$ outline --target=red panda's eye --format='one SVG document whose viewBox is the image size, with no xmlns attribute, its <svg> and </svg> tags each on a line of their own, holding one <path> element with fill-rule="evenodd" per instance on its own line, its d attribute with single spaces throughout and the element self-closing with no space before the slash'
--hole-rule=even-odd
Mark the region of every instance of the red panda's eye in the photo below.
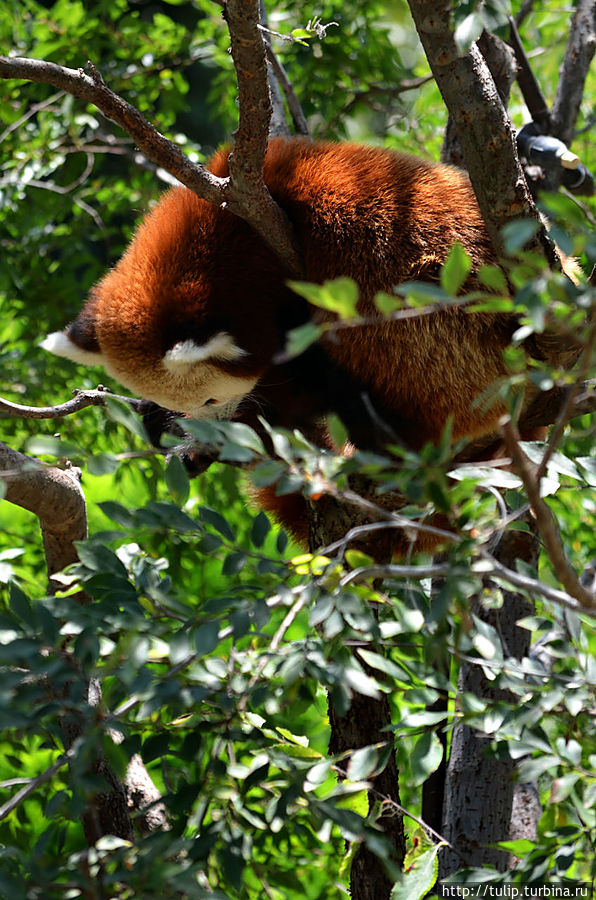
<svg viewBox="0 0 596 900">
<path fill-rule="evenodd" d="M 209 406 L 217 403 L 217 400 L 213 398 L 210 398 L 204 402 L 203 406 Z"/>
</svg>

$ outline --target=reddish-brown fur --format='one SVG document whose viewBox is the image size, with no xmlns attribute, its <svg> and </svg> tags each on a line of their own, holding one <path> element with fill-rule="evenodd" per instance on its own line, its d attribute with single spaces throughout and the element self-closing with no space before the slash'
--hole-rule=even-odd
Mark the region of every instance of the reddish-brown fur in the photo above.
<svg viewBox="0 0 596 900">
<path fill-rule="evenodd" d="M 289 273 L 243 221 L 178 187 L 168 192 L 142 223 L 124 257 L 99 284 L 69 334 L 75 343 L 117 359 L 121 372 L 156 366 L 172 344 L 190 337 L 200 343 L 219 330 L 229 333 L 249 355 L 233 362 L 216 362 L 223 371 L 260 378 L 253 397 L 239 409 L 239 417 L 252 423 L 263 408 L 274 424 L 301 428 L 320 442 L 325 440 L 319 417 L 334 408 L 344 419 L 355 442 L 374 445 L 371 422 L 363 420 L 359 392 L 366 392 L 381 417 L 400 439 L 414 448 L 439 437 L 448 417 L 452 417 L 454 437 L 481 435 L 492 430 L 502 409 L 474 405 L 474 399 L 506 371 L 502 355 L 515 324 L 505 315 L 471 314 L 462 308 L 452 308 L 398 322 L 379 317 L 373 302 L 374 294 L 405 280 L 434 280 L 454 241 L 461 242 L 471 256 L 474 268 L 496 260 L 467 177 L 458 170 L 372 147 L 279 139 L 271 142 L 265 164 L 265 183 L 293 224 L 303 256 L 306 280 L 318 282 L 340 276 L 352 276 L 361 288 L 360 312 L 377 320 L 372 324 L 340 331 L 338 337 L 321 342 L 314 362 L 274 365 L 273 358 L 283 347 L 287 330 L 313 316 L 320 322 L 326 314 L 310 309 L 285 285 Z M 299 499 L 276 498 L 269 489 L 261 497 L 292 529 Z M 227 175 L 227 151 L 220 151 L 209 166 L 216 175 Z"/>
</svg>

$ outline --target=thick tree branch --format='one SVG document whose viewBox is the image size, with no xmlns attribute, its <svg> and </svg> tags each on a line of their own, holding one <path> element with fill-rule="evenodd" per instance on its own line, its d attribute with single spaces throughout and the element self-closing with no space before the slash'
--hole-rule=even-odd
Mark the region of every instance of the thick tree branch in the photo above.
<svg viewBox="0 0 596 900">
<path fill-rule="evenodd" d="M 87 536 L 86 501 L 78 479 L 78 470 L 49 467 L 0 443 L 0 478 L 4 483 L 6 500 L 35 514 L 40 522 L 51 590 L 62 586 L 51 577 L 79 559 L 75 544 Z M 97 758 L 95 770 L 105 778 L 110 790 L 95 796 L 88 805 L 83 816 L 83 828 L 90 844 L 105 834 L 116 834 L 128 839 L 134 836 L 128 807 L 136 811 L 140 830 L 147 830 L 165 826 L 165 814 L 159 793 L 150 778 L 140 758 L 136 756 L 131 759 L 124 783 L 119 781 L 103 758 Z M 19 803 L 75 754 L 75 743 L 82 733 L 81 722 L 69 718 L 62 721 L 65 737 L 66 754 L 49 770 L 13 797 L 13 803 Z M 99 683 L 92 681 L 89 687 L 89 703 L 97 705 L 102 701 Z"/>
<path fill-rule="evenodd" d="M 499 256 L 505 255 L 501 231 L 505 224 L 523 217 L 540 221 L 530 196 L 517 154 L 514 130 L 504 108 L 487 65 L 475 43 L 462 55 L 456 45 L 450 22 L 452 3 L 448 0 L 409 0 L 409 6 L 432 71 L 456 128 L 462 147 L 466 164 L 487 229 Z M 540 227 L 538 237 L 532 247 L 545 255 L 551 264 L 556 264 L 556 254 L 547 238 L 544 228 Z"/>
<path fill-rule="evenodd" d="M 500 39 L 484 30 L 478 41 L 478 47 L 489 69 L 502 102 L 506 106 L 509 98 L 511 87 L 515 80 L 516 74 L 516 69 L 514 52 Z M 453 118 L 450 113 L 445 131 L 441 154 L 441 161 L 462 168 L 466 167 L 461 144 Z"/>
<path fill-rule="evenodd" d="M 85 538 L 87 531 L 86 508 L 84 495 L 80 486 L 77 471 L 46 467 L 40 462 L 15 451 L 0 442 L 0 475 L 6 486 L 5 499 L 35 514 L 40 521 L 50 583 L 53 575 L 78 559 L 74 543 Z"/>
<path fill-rule="evenodd" d="M 234 150 L 229 158 L 230 178 L 230 195 L 234 202 L 229 204 L 230 211 L 241 215 L 272 246 L 269 233 L 276 235 L 276 252 L 284 261 L 289 262 L 293 271 L 300 270 L 300 256 L 293 230 L 285 214 L 272 198 L 263 182 L 263 167 L 267 146 L 272 107 L 269 89 L 265 45 L 260 27 L 259 0 L 225 0 L 224 13 L 230 32 L 231 50 L 237 76 L 239 99 L 239 122 Z M 233 205 L 239 205 L 242 214 Z"/>
</svg>

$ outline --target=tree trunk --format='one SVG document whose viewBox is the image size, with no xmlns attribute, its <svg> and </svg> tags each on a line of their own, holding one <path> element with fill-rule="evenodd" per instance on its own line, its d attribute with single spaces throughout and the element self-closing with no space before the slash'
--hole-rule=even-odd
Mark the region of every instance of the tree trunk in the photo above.
<svg viewBox="0 0 596 900">
<path fill-rule="evenodd" d="M 79 559 L 75 544 L 87 536 L 86 503 L 78 475 L 78 470 L 51 468 L 0 443 L 0 468 L 3 472 L 2 479 L 6 487 L 5 499 L 35 514 L 40 524 L 51 591 L 62 586 L 51 577 Z M 139 811 L 141 831 L 147 819 L 155 827 L 166 827 L 165 811 L 162 805 L 156 803 L 160 795 L 149 777 L 139 757 L 132 757 L 124 784 L 120 782 L 102 756 L 98 756 L 92 770 L 106 780 L 106 791 L 92 796 L 82 817 L 83 828 L 87 842 L 91 847 L 103 835 L 112 834 L 130 840 L 134 838 L 130 809 Z M 83 733 L 84 725 L 80 717 L 74 714 L 60 719 L 65 749 L 69 750 Z M 101 687 L 95 679 L 81 687 L 74 679 L 69 686 L 69 693 L 78 688 L 88 694 L 88 701 L 91 706 L 98 706 L 101 701 Z M 148 804 L 154 804 L 150 813 L 141 812 Z M 52 686 L 48 683 L 48 693 L 54 697 Z M 83 601 L 89 599 L 81 595 Z"/>
<path fill-rule="evenodd" d="M 348 712 L 343 716 L 338 716 L 329 698 L 329 715 L 331 730 L 329 751 L 332 755 L 344 753 L 372 744 L 388 741 L 388 733 L 382 729 L 391 724 L 391 715 L 388 697 L 384 694 L 379 700 L 355 694 Z M 309 524 L 311 551 L 341 539 L 352 528 L 367 521 L 362 513 L 339 502 L 333 497 L 325 496 L 310 507 Z M 382 861 L 362 843 L 354 856 L 350 876 L 350 889 L 352 900 L 389 900 L 393 882 L 387 874 Z M 405 841 L 402 817 L 393 806 L 387 805 L 387 811 L 377 820 L 393 847 L 392 862 L 401 869 L 405 855 Z M 369 812 L 378 802 L 379 794 L 400 805 L 399 779 L 394 753 L 391 753 L 385 769 L 374 778 L 375 793 L 369 793 Z M 390 530 L 377 532 L 363 541 L 352 544 L 372 556 L 379 563 L 390 562 L 392 554 L 393 542 Z M 363 491 L 362 479 L 358 479 L 359 493 Z"/>
<path fill-rule="evenodd" d="M 513 803 L 515 763 L 508 754 L 498 759 L 486 756 L 493 738 L 465 725 L 454 728 L 447 776 L 442 833 L 461 855 L 445 847 L 439 857 L 439 878 L 445 878 L 461 868 L 463 858 L 466 866 L 491 865 L 504 872 L 509 866 L 508 853 L 488 846 L 509 837 Z M 485 610 L 477 598 L 471 611 L 495 628 L 501 637 L 504 656 L 520 659 L 528 654 L 530 633 L 516 625 L 517 620 L 532 613 L 534 605 L 522 595 L 503 590 L 504 603 L 500 610 Z M 538 542 L 532 533 L 511 531 L 504 534 L 495 556 L 505 565 L 515 569 L 516 560 L 521 559 L 536 566 L 538 559 Z M 514 697 L 499 689 L 485 677 L 482 667 L 464 662 L 460 668 L 459 689 L 490 701 L 514 702 Z"/>
</svg>

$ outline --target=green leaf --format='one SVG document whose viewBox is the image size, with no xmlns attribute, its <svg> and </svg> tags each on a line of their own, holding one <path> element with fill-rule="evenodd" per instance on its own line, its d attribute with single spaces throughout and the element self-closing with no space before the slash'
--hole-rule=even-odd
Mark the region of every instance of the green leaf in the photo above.
<svg viewBox="0 0 596 900">
<path fill-rule="evenodd" d="M 568 797 L 580 777 L 580 772 L 573 772 L 553 780 L 551 787 L 550 796 L 550 802 L 555 803 L 560 803 Z"/>
<path fill-rule="evenodd" d="M 188 419 L 178 420 L 180 425 L 194 438 L 200 446 L 211 448 L 217 447 L 221 440 L 221 430 L 218 423 L 208 420 Z"/>
<path fill-rule="evenodd" d="M 222 567 L 222 574 L 228 576 L 233 576 L 238 574 L 245 566 L 247 559 L 246 554 L 242 552 L 236 551 L 231 553 L 224 559 Z"/>
<path fill-rule="evenodd" d="M 106 501 L 97 504 L 104 514 L 113 521 L 126 528 L 134 527 L 136 520 L 135 513 L 116 501 Z"/>
<path fill-rule="evenodd" d="M 330 414 L 327 418 L 327 427 L 333 443 L 340 450 L 347 442 L 349 438 L 347 430 L 340 418 L 335 414 Z"/>
<path fill-rule="evenodd" d="M 501 841 L 496 844 L 500 848 L 507 851 L 518 858 L 522 858 L 531 852 L 535 848 L 536 844 L 532 841 L 528 839 L 521 839 L 517 840 Z"/>
<path fill-rule="evenodd" d="M 506 224 L 502 230 L 504 240 L 505 252 L 509 255 L 513 255 L 518 251 L 523 249 L 528 242 L 536 235 L 540 226 L 537 221 L 525 219 L 525 220 L 520 219 Z"/>
<path fill-rule="evenodd" d="M 223 515 L 217 511 L 208 507 L 203 506 L 199 508 L 199 518 L 205 523 L 210 525 L 214 528 L 224 537 L 232 541 L 235 541 L 235 533 Z"/>
<path fill-rule="evenodd" d="M 481 282 L 488 288 L 502 294 L 508 294 L 509 290 L 506 278 L 502 270 L 497 265 L 482 265 L 478 271 L 478 275 Z"/>
<path fill-rule="evenodd" d="M 191 638 L 197 652 L 203 656 L 212 652 L 217 646 L 219 639 L 219 627 L 218 623 L 214 621 L 210 621 L 205 623 L 191 632 Z"/>
<path fill-rule="evenodd" d="M 219 425 L 221 432 L 229 443 L 249 450 L 258 455 L 266 455 L 264 446 L 262 441 L 258 434 L 249 426 L 241 422 L 227 421 L 222 421 Z"/>
<path fill-rule="evenodd" d="M 76 546 L 78 555 L 80 560 L 87 568 L 100 573 L 110 573 L 128 580 L 126 569 L 120 560 L 113 551 L 101 544 L 90 541 L 88 542 L 77 542 Z"/>
<path fill-rule="evenodd" d="M 454 34 L 455 43 L 460 54 L 462 55 L 468 50 L 472 43 L 478 39 L 484 29 L 484 22 L 482 17 L 479 12 L 474 11 L 457 24 Z"/>
<path fill-rule="evenodd" d="M 27 453 L 32 455 L 39 456 L 49 455 L 57 458 L 86 457 L 85 451 L 73 442 L 64 441 L 57 437 L 49 435 L 38 435 L 28 440 L 26 444 Z M 32 468 L 36 465 L 32 462 Z"/>
<path fill-rule="evenodd" d="M 119 468 L 120 461 L 116 455 L 111 453 L 102 453 L 90 457 L 87 461 L 87 469 L 91 474 L 99 476 L 112 474 Z"/>
<path fill-rule="evenodd" d="M 307 282 L 289 282 L 290 287 L 312 305 L 322 308 L 335 313 L 342 319 L 354 319 L 357 315 L 357 306 L 359 298 L 359 289 L 353 278 L 341 277 L 330 281 L 326 281 L 321 285 L 314 284 Z"/>
<path fill-rule="evenodd" d="M 304 325 L 293 329 L 289 331 L 286 337 L 285 356 L 292 358 L 299 356 L 313 344 L 317 342 L 323 333 L 323 327 L 318 325 L 313 322 L 309 322 Z"/>
<path fill-rule="evenodd" d="M 457 295 L 464 284 L 470 273 L 472 265 L 471 257 L 460 243 L 456 242 L 452 247 L 447 258 L 442 267 L 440 277 L 441 285 L 444 291 L 453 296 Z"/>
<path fill-rule="evenodd" d="M 165 478 L 168 489 L 180 504 L 184 504 L 188 498 L 190 490 L 190 481 L 184 465 L 177 455 L 172 455 L 169 459 L 165 471 Z"/>
<path fill-rule="evenodd" d="M 266 514 L 261 510 L 258 515 L 253 520 L 251 528 L 251 541 L 254 546 L 258 548 L 262 547 L 271 529 L 271 524 Z"/>
<path fill-rule="evenodd" d="M 315 36 L 313 33 L 304 28 L 295 28 L 290 33 L 291 37 L 300 42 L 303 43 L 307 40 L 311 39 Z"/>
<path fill-rule="evenodd" d="M 353 752 L 350 757 L 347 769 L 347 778 L 352 781 L 359 781 L 373 777 L 384 769 L 387 762 L 388 756 L 392 749 L 392 744 L 390 745 L 372 745 L 361 748 Z"/>
<path fill-rule="evenodd" d="M 389 316 L 403 307 L 403 299 L 394 295 L 383 292 L 378 292 L 374 297 L 374 303 L 379 312 L 385 316 Z"/>
<path fill-rule="evenodd" d="M 30 600 L 21 588 L 11 581 L 9 591 L 9 601 L 10 607 L 14 615 L 20 622 L 33 628 L 34 621 L 33 612 Z"/>
<path fill-rule="evenodd" d="M 106 398 L 106 408 L 108 417 L 126 428 L 130 432 L 140 439 L 145 443 L 149 443 L 149 439 L 142 421 L 138 415 L 126 404 L 113 398 L 108 395 Z"/>
<path fill-rule="evenodd" d="M 374 559 L 364 552 L 357 549 L 348 549 L 345 554 L 346 561 L 352 570 L 353 569 L 370 566 L 374 564 Z"/>
<path fill-rule="evenodd" d="M 374 698 L 378 698 L 380 694 L 376 681 L 372 678 L 353 666 L 347 666 L 344 671 L 344 677 L 347 684 L 357 693 Z"/>
<path fill-rule="evenodd" d="M 423 850 L 413 857 L 406 857 L 405 870 L 393 888 L 389 900 L 423 900 L 436 882 L 438 874 L 438 851 L 441 845 L 436 845 L 429 849 Z"/>
<path fill-rule="evenodd" d="M 149 762 L 155 759 L 160 759 L 169 752 L 170 736 L 167 732 L 148 737 L 143 743 L 142 750 L 142 757 L 145 762 Z"/>
<path fill-rule="evenodd" d="M 429 729 L 422 734 L 415 743 L 413 748 L 409 755 L 409 759 L 413 778 L 415 785 L 421 785 L 431 773 L 435 771 L 440 764 L 443 757 L 443 748 L 435 732 Z"/>
</svg>

